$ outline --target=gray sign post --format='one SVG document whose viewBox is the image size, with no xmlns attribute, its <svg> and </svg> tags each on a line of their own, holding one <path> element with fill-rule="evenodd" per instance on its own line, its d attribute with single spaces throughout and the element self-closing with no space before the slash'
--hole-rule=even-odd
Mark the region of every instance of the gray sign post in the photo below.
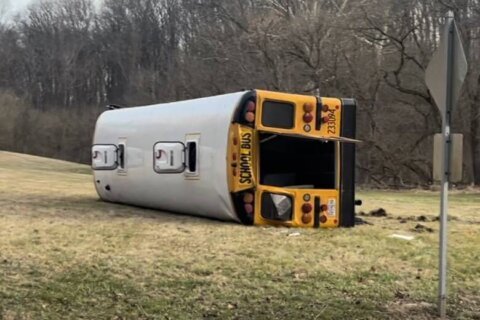
<svg viewBox="0 0 480 320">
<path fill-rule="evenodd" d="M 446 318 L 447 260 L 447 228 L 448 202 L 450 150 L 451 134 L 450 129 L 452 109 L 460 93 L 461 86 L 465 78 L 467 70 L 467 63 L 457 27 L 455 23 L 453 13 L 449 12 L 446 18 L 446 22 L 441 34 L 440 43 L 439 48 L 435 51 L 426 71 L 426 83 L 439 109 L 442 116 L 442 133 L 443 147 L 442 174 L 440 211 L 440 238 L 439 261 L 439 313 L 441 318 Z"/>
</svg>

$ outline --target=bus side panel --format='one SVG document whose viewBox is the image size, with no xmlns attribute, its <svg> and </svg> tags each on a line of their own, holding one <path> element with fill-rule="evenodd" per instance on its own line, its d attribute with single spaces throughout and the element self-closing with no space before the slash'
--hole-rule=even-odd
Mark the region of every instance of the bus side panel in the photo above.
<svg viewBox="0 0 480 320">
<path fill-rule="evenodd" d="M 341 171 L 340 194 L 341 208 L 340 221 L 340 225 L 344 227 L 353 227 L 355 224 L 355 172 L 355 143 L 341 143 Z M 341 137 L 356 138 L 356 103 L 354 99 L 342 99 Z"/>
<path fill-rule="evenodd" d="M 127 172 L 121 172 L 117 169 L 113 170 L 94 170 L 95 183 L 98 194 L 104 200 L 175 212 L 195 215 L 230 221 L 240 221 L 233 206 L 227 179 L 227 159 L 228 133 L 234 112 L 246 91 L 217 96 L 148 106 L 105 111 L 97 121 L 93 144 L 114 145 L 127 141 L 124 154 Z M 191 137 L 199 137 L 196 151 L 198 176 L 188 176 L 187 171 L 179 173 L 175 172 L 158 173 L 155 169 L 155 161 L 154 146 L 158 143 L 184 143 Z"/>
</svg>

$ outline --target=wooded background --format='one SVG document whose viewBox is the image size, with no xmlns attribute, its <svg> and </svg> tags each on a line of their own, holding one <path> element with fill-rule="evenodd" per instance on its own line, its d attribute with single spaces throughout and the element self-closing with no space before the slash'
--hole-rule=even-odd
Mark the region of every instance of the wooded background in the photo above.
<svg viewBox="0 0 480 320">
<path fill-rule="evenodd" d="M 455 132 L 464 134 L 464 184 L 480 183 L 480 0 L 446 0 L 440 1 L 390 0 L 106 0 L 100 3 L 89 0 L 35 1 L 24 13 L 12 19 L 4 19 L 0 26 L 0 149 L 28 153 L 86 163 L 90 162 L 90 147 L 96 118 L 109 103 L 131 106 L 185 99 L 237 91 L 246 88 L 258 88 L 337 97 L 354 97 L 358 100 L 357 135 L 364 143 L 358 145 L 357 176 L 358 183 L 380 187 L 404 187 L 427 186 L 432 182 L 432 135 L 440 131 L 440 117 L 424 82 L 424 72 L 433 52 L 439 43 L 439 31 L 447 10 L 454 10 L 470 66 L 461 97 L 453 116 Z"/>
</svg>

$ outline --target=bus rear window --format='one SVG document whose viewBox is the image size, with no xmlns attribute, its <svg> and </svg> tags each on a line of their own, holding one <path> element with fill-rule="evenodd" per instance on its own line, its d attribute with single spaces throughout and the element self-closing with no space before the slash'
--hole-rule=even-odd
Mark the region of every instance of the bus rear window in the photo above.
<svg viewBox="0 0 480 320">
<path fill-rule="evenodd" d="M 276 128 L 290 129 L 294 127 L 294 105 L 289 103 L 270 101 L 266 101 L 263 103 L 262 114 L 262 123 L 264 126 Z"/>
<path fill-rule="evenodd" d="M 261 200 L 261 216 L 265 219 L 280 221 L 288 221 L 292 220 L 293 204 L 292 198 L 286 195 L 267 192 L 263 192 Z"/>
</svg>

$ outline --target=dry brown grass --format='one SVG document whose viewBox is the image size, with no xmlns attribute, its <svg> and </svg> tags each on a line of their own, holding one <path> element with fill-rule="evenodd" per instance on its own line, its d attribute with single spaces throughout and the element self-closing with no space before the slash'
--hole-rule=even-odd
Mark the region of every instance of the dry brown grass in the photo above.
<svg viewBox="0 0 480 320">
<path fill-rule="evenodd" d="M 360 319 L 434 319 L 435 311 L 438 223 L 414 221 L 419 215 L 435 215 L 438 211 L 438 193 L 414 192 L 368 191 L 358 195 L 365 201 L 362 210 L 366 212 L 383 206 L 388 212 L 387 218 L 364 217 L 374 225 L 361 225 L 352 229 L 308 230 L 251 227 L 101 202 L 95 193 L 89 168 L 81 165 L 0 151 L 0 319 L 63 319 L 67 318 L 110 319 L 114 318 L 175 319 L 221 318 Z M 449 311 L 452 318 L 480 319 L 480 235 L 480 197 L 477 191 L 455 193 L 451 198 L 451 214 L 457 218 L 450 222 L 450 248 Z M 407 241 L 390 238 L 391 233 L 413 234 L 416 239 Z M 433 228 L 434 233 L 412 231 L 417 223 Z M 399 222 L 398 216 L 407 217 L 404 224 Z"/>
</svg>

